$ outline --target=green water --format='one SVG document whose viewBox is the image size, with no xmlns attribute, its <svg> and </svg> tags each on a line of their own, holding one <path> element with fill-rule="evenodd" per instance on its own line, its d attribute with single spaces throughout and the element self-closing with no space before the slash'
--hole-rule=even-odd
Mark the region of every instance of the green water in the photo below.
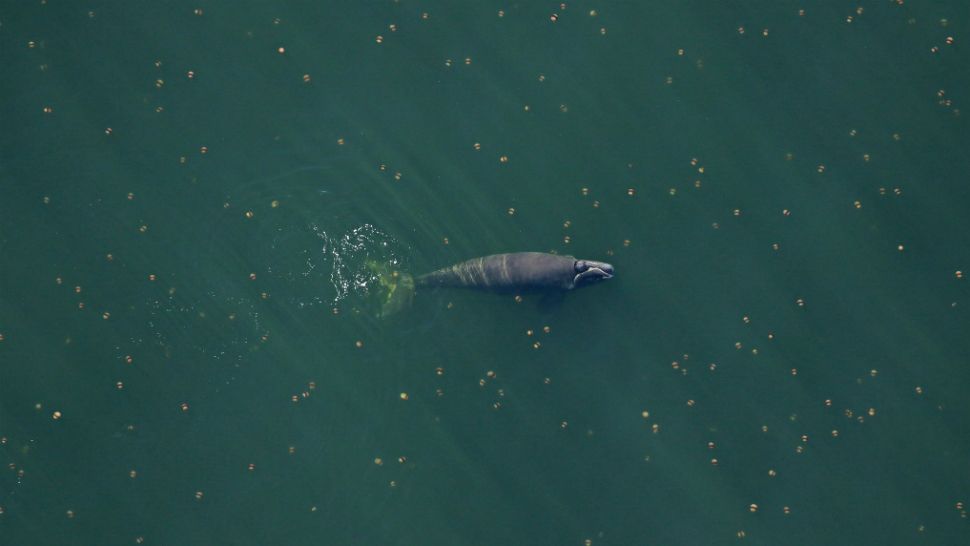
<svg viewBox="0 0 970 546">
<path fill-rule="evenodd" d="M 0 11 L 0 544 L 365 544 L 370 545 L 967 544 L 970 495 L 970 278 L 970 139 L 966 111 L 970 98 L 969 12 L 965 2 L 568 2 L 218 2 L 5 2 Z M 368 259 L 420 274 L 473 256 L 521 250 L 550 251 L 613 263 L 617 277 L 546 307 L 534 298 L 455 291 L 419 292 L 409 310 L 377 320 Z"/>
</svg>

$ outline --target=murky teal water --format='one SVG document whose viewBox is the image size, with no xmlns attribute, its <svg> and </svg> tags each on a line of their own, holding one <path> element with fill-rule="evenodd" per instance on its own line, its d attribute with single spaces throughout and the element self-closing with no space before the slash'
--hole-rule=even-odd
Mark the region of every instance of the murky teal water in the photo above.
<svg viewBox="0 0 970 546">
<path fill-rule="evenodd" d="M 682 2 L 678 3 L 308 2 L 30 2 L 0 6 L 0 544 L 560 544 L 967 544 L 970 495 L 970 301 L 968 23 L 964 2 Z M 475 256 L 519 250 L 550 251 L 614 263 L 618 277 L 545 306 L 536 298 L 454 291 L 419 292 L 411 309 L 378 321 L 366 261 L 386 261 L 417 274 Z"/>
</svg>

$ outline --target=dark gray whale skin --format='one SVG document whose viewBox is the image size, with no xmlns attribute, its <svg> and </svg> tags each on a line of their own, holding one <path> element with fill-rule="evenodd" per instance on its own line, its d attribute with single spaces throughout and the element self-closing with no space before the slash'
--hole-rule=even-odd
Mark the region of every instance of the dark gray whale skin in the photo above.
<svg viewBox="0 0 970 546">
<path fill-rule="evenodd" d="M 486 256 L 469 260 L 421 276 L 416 279 L 417 286 L 465 287 L 500 292 L 529 291 L 566 291 L 613 277 L 613 266 L 607 263 L 588 260 L 578 260 L 574 257 L 536 252 L 519 252 Z"/>
</svg>

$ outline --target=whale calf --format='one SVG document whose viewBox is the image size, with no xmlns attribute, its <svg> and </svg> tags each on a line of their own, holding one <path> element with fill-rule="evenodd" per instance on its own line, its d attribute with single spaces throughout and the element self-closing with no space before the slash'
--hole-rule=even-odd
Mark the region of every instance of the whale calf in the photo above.
<svg viewBox="0 0 970 546">
<path fill-rule="evenodd" d="M 418 286 L 467 287 L 499 292 L 526 291 L 566 291 L 596 283 L 614 277 L 614 267 L 608 263 L 540 252 L 520 252 L 485 256 L 469 260 L 417 277 L 414 282 Z"/>
</svg>

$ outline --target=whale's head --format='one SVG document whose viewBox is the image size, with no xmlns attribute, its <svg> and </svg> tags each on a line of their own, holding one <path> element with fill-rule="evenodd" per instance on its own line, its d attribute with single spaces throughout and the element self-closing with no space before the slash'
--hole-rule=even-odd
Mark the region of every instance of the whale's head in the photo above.
<svg viewBox="0 0 970 546">
<path fill-rule="evenodd" d="M 589 260 L 577 260 L 574 266 L 576 274 L 573 280 L 573 287 L 576 288 L 593 284 L 612 278 L 614 275 L 614 269 L 612 265 L 608 263 Z"/>
</svg>

